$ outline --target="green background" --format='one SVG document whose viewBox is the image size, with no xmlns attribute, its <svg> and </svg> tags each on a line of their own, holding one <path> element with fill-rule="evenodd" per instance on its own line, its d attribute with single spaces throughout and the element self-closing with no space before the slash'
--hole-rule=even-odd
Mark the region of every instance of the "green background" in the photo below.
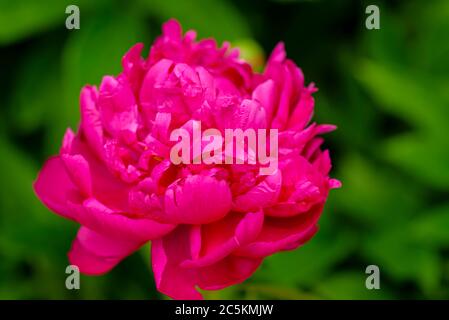
<svg viewBox="0 0 449 320">
<path fill-rule="evenodd" d="M 99 84 L 102 75 L 119 73 L 121 56 L 137 41 L 144 42 L 147 50 L 160 31 L 161 24 L 171 17 L 177 18 L 185 29 L 196 28 L 200 37 L 214 36 L 218 41 L 228 40 L 242 47 L 243 53 L 257 68 L 279 40 L 285 41 L 288 54 L 304 71 L 307 83 L 314 81 L 320 90 L 316 95 L 316 121 L 323 123 L 336 123 L 340 129 L 326 136 L 326 147 L 330 148 L 334 163 L 333 176 L 343 181 L 343 189 L 332 191 L 320 223 L 321 229 L 314 239 L 298 250 L 268 257 L 254 276 L 243 284 L 220 291 L 207 293 L 206 298 L 349 299 L 449 298 L 449 1 L 245 1 L 205 0 L 191 1 L 157 0 L 123 1 L 0 0 L 0 299 L 106 299 L 156 299 L 165 298 L 156 292 L 150 268 L 148 246 L 129 257 L 110 273 L 100 277 L 82 276 L 80 290 L 69 291 L 65 287 L 66 254 L 77 228 L 75 224 L 53 214 L 38 201 L 30 186 L 44 160 L 59 149 L 61 139 L 66 126 L 76 129 L 79 118 L 78 97 L 81 86 L 87 83 Z M 381 12 L 381 30 L 365 29 L 365 9 L 368 4 L 378 4 Z M 81 12 L 81 30 L 65 29 L 65 6 L 77 3 Z M 380 266 L 381 290 L 367 290 L 365 268 L 370 264 Z"/>
</svg>

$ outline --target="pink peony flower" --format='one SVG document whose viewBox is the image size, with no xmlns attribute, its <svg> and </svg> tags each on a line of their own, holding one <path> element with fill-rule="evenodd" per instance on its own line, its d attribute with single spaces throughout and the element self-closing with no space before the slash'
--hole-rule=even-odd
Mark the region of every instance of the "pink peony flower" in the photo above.
<svg viewBox="0 0 449 320">
<path fill-rule="evenodd" d="M 195 32 L 189 30 L 184 36 L 178 22 L 171 20 L 163 25 L 163 34 L 155 42 L 147 59 L 141 58 L 142 44 L 134 45 L 122 59 L 123 71 L 118 77 L 105 76 L 99 88 L 85 85 L 81 93 L 81 123 L 77 133 L 67 130 L 59 154 L 46 161 L 34 185 L 36 193 L 43 203 L 53 211 L 82 225 L 68 255 L 71 263 L 78 266 L 83 273 L 94 275 L 106 273 L 123 259 L 147 242 L 152 241 L 151 257 L 156 284 L 159 291 L 175 299 L 201 299 L 201 294 L 195 289 L 216 290 L 244 281 L 256 270 L 264 258 L 276 252 L 294 249 L 308 241 L 317 231 L 317 224 L 330 189 L 339 187 L 341 183 L 328 177 L 331 166 L 329 153 L 320 149 L 323 140 L 319 135 L 334 130 L 335 126 L 310 124 L 314 107 L 314 85 L 304 86 L 303 72 L 286 56 L 282 42 L 276 46 L 262 75 L 255 73 L 248 63 L 239 59 L 238 51 L 230 48 L 228 42 L 218 49 L 214 40 L 195 41 Z M 259 165 L 239 164 L 208 165 L 202 164 L 173 164 L 170 160 L 170 131 L 181 127 L 190 128 L 200 121 L 203 127 L 221 130 L 228 128 L 275 128 L 279 130 L 278 168 L 273 175 L 259 175 Z"/>
</svg>

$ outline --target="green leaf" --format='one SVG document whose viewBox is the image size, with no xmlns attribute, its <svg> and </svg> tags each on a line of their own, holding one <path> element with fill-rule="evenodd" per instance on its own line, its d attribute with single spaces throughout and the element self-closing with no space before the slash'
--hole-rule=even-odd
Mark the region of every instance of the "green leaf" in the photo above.
<svg viewBox="0 0 449 320">
<path fill-rule="evenodd" d="M 22 63 L 19 67 L 17 73 L 17 81 L 15 83 L 9 110 L 9 116 L 15 129 L 22 133 L 29 133 L 44 125 L 52 111 L 57 109 L 60 105 L 61 99 L 60 76 L 59 63 L 54 63 L 59 60 L 59 52 L 52 41 L 48 43 L 42 43 L 31 48 L 24 58 Z"/>
<path fill-rule="evenodd" d="M 388 290 L 382 287 L 382 281 L 380 289 L 373 289 L 371 290 L 367 289 L 365 283 L 367 275 L 363 271 L 365 270 L 361 268 L 361 272 L 350 272 L 338 273 L 320 282 L 316 288 L 315 291 L 322 295 L 328 299 L 356 300 L 375 299 L 391 299 L 392 297 Z"/>
<path fill-rule="evenodd" d="M 402 221 L 407 220 L 410 215 L 421 207 L 424 199 L 421 191 L 400 176 L 395 172 L 386 168 L 381 167 L 373 162 L 365 159 L 358 155 L 352 154 L 345 157 L 338 168 L 339 170 L 338 176 L 343 182 L 343 189 L 335 194 L 335 200 L 342 209 L 344 214 L 364 224 L 369 228 L 373 228 L 377 226 L 382 227 L 393 222 Z"/>
<path fill-rule="evenodd" d="M 378 106 L 387 112 L 399 117 L 436 138 L 446 137 L 449 133 L 447 127 L 447 122 L 449 118 L 449 111 L 444 100 L 424 81 L 416 75 L 403 68 L 399 68 L 368 60 L 362 60 L 354 70 L 355 76 L 360 82 L 369 92 L 378 103 Z"/>
<path fill-rule="evenodd" d="M 429 247 L 413 242 L 408 232 L 407 226 L 400 225 L 393 226 L 382 232 L 377 234 L 367 234 L 364 243 L 364 247 L 363 254 L 371 264 L 378 265 L 381 273 L 385 273 L 397 281 L 401 282 L 410 281 L 417 283 L 420 288 L 430 296 L 437 290 L 442 278 L 442 263 L 437 251 Z"/>
<path fill-rule="evenodd" d="M 381 10 L 381 28 L 372 32 L 364 32 L 361 42 L 361 46 L 369 57 L 377 61 L 381 61 L 401 65 L 408 63 L 408 54 L 405 36 L 405 28 L 402 17 L 393 15 L 387 10 Z"/>
<path fill-rule="evenodd" d="M 139 4 L 151 13 L 156 15 L 164 20 L 175 18 L 179 20 L 184 30 L 195 29 L 198 33 L 198 37 L 211 37 L 220 42 L 225 40 L 229 41 L 250 38 L 250 31 L 245 18 L 241 15 L 237 9 L 233 7 L 232 3 L 221 0 L 210 1 L 206 0 L 180 1 L 173 0 L 139 0 Z"/>
<path fill-rule="evenodd" d="M 362 90 L 352 75 L 347 73 L 347 71 L 353 63 L 353 57 L 347 54 L 341 56 L 341 65 L 339 69 L 339 82 L 342 88 L 338 91 L 338 95 L 331 95 L 331 88 L 323 88 L 314 94 L 316 100 L 315 115 L 317 123 L 331 123 L 337 125 L 338 130 L 327 137 L 329 139 L 338 139 L 342 146 L 349 149 L 355 148 L 367 148 L 374 140 L 376 132 L 375 130 L 380 118 L 378 111 L 369 103 L 367 102 Z"/>
<path fill-rule="evenodd" d="M 449 190 L 449 146 L 440 144 L 439 141 L 416 134 L 407 134 L 391 138 L 386 141 L 381 153 L 383 157 L 392 163 L 403 169 L 406 173 L 419 179 L 431 186 L 445 190 Z"/>
<path fill-rule="evenodd" d="M 410 53 L 413 57 L 416 64 L 437 81 L 447 79 L 447 75 L 449 71 L 449 59 L 447 59 L 449 52 L 449 42 L 441 40 L 446 38 L 449 31 L 449 2 L 443 0 L 429 1 L 429 5 L 417 8 L 418 3 L 410 3 L 410 6 L 414 6 L 416 10 L 420 10 L 420 14 L 416 15 L 411 9 L 409 15 L 415 25 L 420 27 L 416 29 L 417 33 L 411 47 Z"/>
<path fill-rule="evenodd" d="M 12 1 L 8 0 L 0 0 L 0 45 L 9 44 L 15 41 L 18 41 L 26 37 L 42 32 L 59 25 L 59 29 L 65 29 L 65 20 L 68 16 L 65 12 L 67 5 L 78 5 L 80 9 L 80 17 L 84 17 L 85 14 L 108 3 L 103 0 L 96 1 L 80 0 L 43 0 L 39 1 L 31 0 Z"/>
<path fill-rule="evenodd" d="M 435 208 L 427 210 L 420 215 L 419 218 L 414 219 L 410 227 L 411 238 L 418 243 L 427 244 L 432 246 L 449 248 L 449 204 L 445 204 Z"/>
</svg>

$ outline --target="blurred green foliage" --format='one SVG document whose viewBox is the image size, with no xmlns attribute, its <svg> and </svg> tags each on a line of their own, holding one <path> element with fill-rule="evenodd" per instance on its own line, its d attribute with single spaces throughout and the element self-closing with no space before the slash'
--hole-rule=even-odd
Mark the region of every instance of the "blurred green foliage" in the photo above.
<svg viewBox="0 0 449 320">
<path fill-rule="evenodd" d="M 316 96 L 316 121 L 338 124 L 339 130 L 327 136 L 326 146 L 331 149 L 334 161 L 333 175 L 343 181 L 343 188 L 332 192 L 320 223 L 321 229 L 315 238 L 299 250 L 274 255 L 268 258 L 254 276 L 243 284 L 217 292 L 207 292 L 207 298 L 348 299 L 449 298 L 449 1 L 262 1 L 200 0 L 192 1 L 156 0 L 121 1 L 0 0 L 0 230 L 0 299 L 131 298 L 151 299 L 162 298 L 155 290 L 150 268 L 148 246 L 128 258 L 109 274 L 101 277 L 82 277 L 80 291 L 65 290 L 66 254 L 78 226 L 49 212 L 35 197 L 30 185 L 44 159 L 57 150 L 66 126 L 76 128 L 79 119 L 78 96 L 81 86 L 87 83 L 98 84 L 102 75 L 119 73 L 121 56 L 137 41 L 144 42 L 147 50 L 160 31 L 161 23 L 171 17 L 179 19 L 185 29 L 195 28 L 200 37 L 210 36 L 241 45 L 243 54 L 260 67 L 260 62 L 280 39 L 285 42 L 289 56 L 304 70 L 307 82 L 314 81 L 320 89 Z M 65 7 L 70 4 L 78 4 L 81 12 L 81 30 L 65 30 Z M 376 3 L 381 12 L 381 29 L 369 31 L 365 27 L 365 6 Z M 381 274 L 381 290 L 365 289 L 365 267 L 378 264 Z"/>
</svg>

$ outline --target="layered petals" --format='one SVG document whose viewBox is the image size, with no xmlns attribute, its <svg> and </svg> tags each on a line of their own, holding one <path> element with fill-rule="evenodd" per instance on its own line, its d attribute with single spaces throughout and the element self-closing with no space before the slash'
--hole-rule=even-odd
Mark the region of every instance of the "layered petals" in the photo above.
<svg viewBox="0 0 449 320">
<path fill-rule="evenodd" d="M 192 260 L 192 253 L 199 244 L 191 235 L 191 227 L 185 226 L 180 226 L 174 232 L 160 240 L 153 241 L 152 250 L 152 265 L 156 283 L 158 290 L 167 295 L 175 299 L 202 299 L 201 294 L 197 291 L 196 287 L 206 290 L 216 290 L 242 282 L 248 278 L 258 267 L 262 260 L 259 258 L 250 258 L 238 256 L 230 254 L 214 263 L 206 266 L 193 266 L 189 263 L 184 263 Z"/>
<path fill-rule="evenodd" d="M 263 227 L 257 239 L 256 239 L 251 243 L 237 250 L 236 254 L 241 255 L 246 257 L 259 258 L 268 256 L 279 251 L 290 250 L 294 249 L 309 240 L 317 231 L 317 222 L 322 211 L 323 205 L 318 205 L 312 208 L 311 208 L 309 212 L 289 218 L 282 218 L 266 217 Z"/>
<path fill-rule="evenodd" d="M 117 76 L 105 75 L 99 87 L 85 85 L 80 94 L 80 124 L 77 132 L 67 129 L 59 153 L 45 162 L 34 184 L 34 190 L 41 201 L 52 211 L 81 225 L 68 255 L 71 264 L 77 265 L 83 274 L 98 275 L 108 272 L 122 260 L 151 240 L 151 258 L 156 285 L 159 291 L 175 299 L 202 299 L 201 290 L 218 290 L 244 281 L 254 273 L 266 257 L 280 251 L 294 249 L 306 243 L 317 232 L 319 220 L 330 190 L 342 186 L 339 181 L 329 177 L 332 165 L 329 151 L 322 149 L 324 134 L 334 130 L 336 126 L 311 123 L 315 105 L 313 94 L 316 90 L 314 84 L 305 85 L 304 76 L 300 68 L 287 57 L 283 42 L 277 45 L 270 56 L 263 73 L 255 73 L 249 64 L 239 57 L 239 51 L 226 42 L 220 46 L 212 39 L 197 40 L 195 31 L 184 32 L 177 20 L 170 20 L 162 26 L 162 35 L 155 40 L 147 58 L 142 57 L 143 44 L 136 44 L 122 58 L 123 71 Z M 177 131 L 187 134 L 186 141 L 172 141 Z M 172 152 L 177 150 L 183 154 L 182 161 L 171 159 Z M 232 145 L 226 139 L 227 130 L 233 130 Z"/>
<path fill-rule="evenodd" d="M 191 235 L 191 239 L 195 239 L 200 246 L 192 246 L 192 259 L 184 261 L 182 264 L 183 267 L 202 267 L 211 265 L 226 257 L 240 247 L 252 242 L 258 236 L 262 229 L 264 217 L 263 211 L 251 212 L 245 214 L 231 213 L 225 218 L 213 223 L 192 228 Z"/>
</svg>

